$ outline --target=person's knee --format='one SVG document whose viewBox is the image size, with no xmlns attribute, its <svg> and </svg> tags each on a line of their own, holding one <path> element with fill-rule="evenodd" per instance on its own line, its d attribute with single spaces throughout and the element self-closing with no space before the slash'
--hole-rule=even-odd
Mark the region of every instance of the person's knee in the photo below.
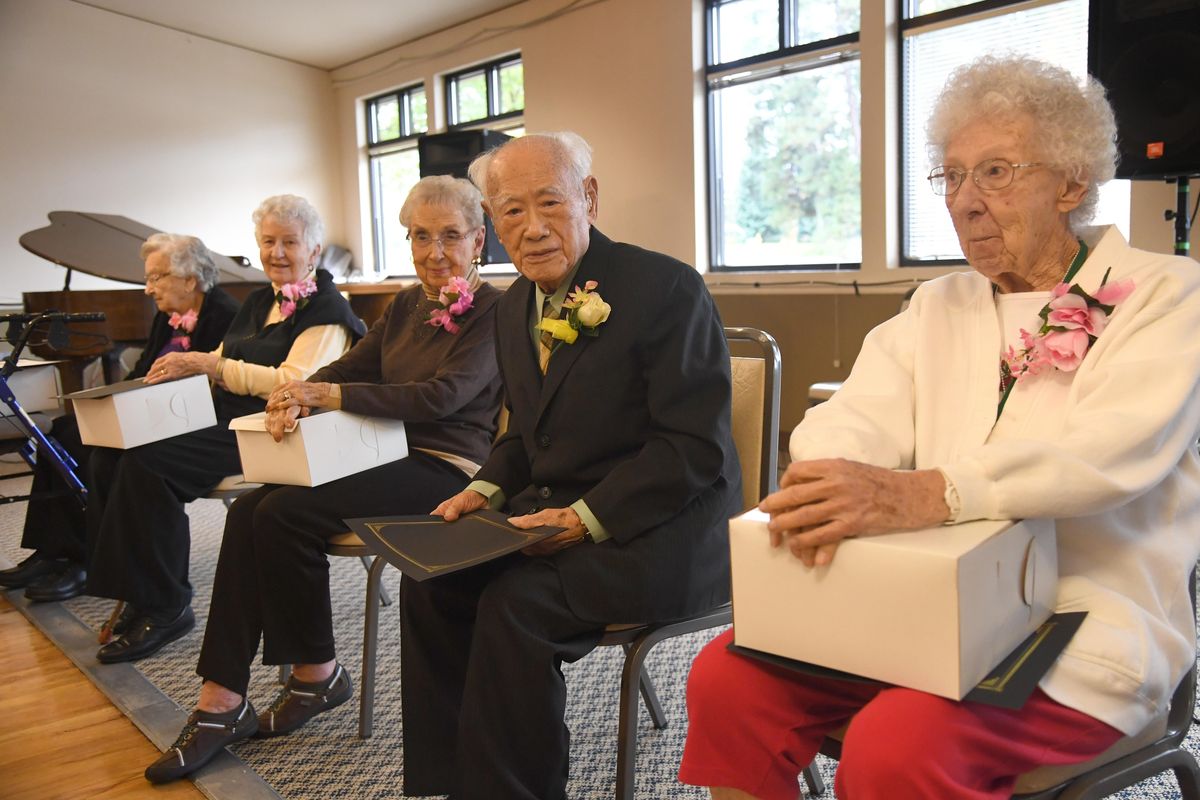
<svg viewBox="0 0 1200 800">
<path fill-rule="evenodd" d="M 883 692 L 868 704 L 853 718 L 844 738 L 839 769 L 849 786 L 867 786 L 876 787 L 909 782 L 919 782 L 946 761 L 947 748 L 952 748 L 950 725 L 945 724 L 955 705 L 952 701 L 917 691 L 893 689 Z"/>
<path fill-rule="evenodd" d="M 746 710 L 743 693 L 752 683 L 747 681 L 744 673 L 752 668 L 746 659 L 728 651 L 727 645 L 731 638 L 730 634 L 724 634 L 715 639 L 702 649 L 693 662 L 687 681 L 686 699 L 690 721 L 702 723 L 707 721 L 726 725 L 742 717 Z"/>
</svg>

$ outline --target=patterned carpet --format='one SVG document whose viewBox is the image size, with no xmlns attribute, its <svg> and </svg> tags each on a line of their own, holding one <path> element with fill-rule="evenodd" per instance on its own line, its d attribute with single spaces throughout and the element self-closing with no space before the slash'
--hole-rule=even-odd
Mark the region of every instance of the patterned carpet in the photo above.
<svg viewBox="0 0 1200 800">
<path fill-rule="evenodd" d="M 289 737 L 251 741 L 235 746 L 232 751 L 285 798 L 301 800 L 343 797 L 368 799 L 399 798 L 403 766 L 399 676 L 399 619 L 394 604 L 380 614 L 379 674 L 375 705 L 375 735 L 367 741 L 357 738 L 357 699 L 320 717 Z M 616 716 L 621 654 L 618 648 L 601 648 L 580 662 L 564 667 L 568 688 L 572 753 L 568 797 L 605 799 L 613 795 L 615 776 Z M 638 798 L 703 798 L 708 794 L 675 781 L 685 731 L 684 688 L 688 668 L 695 654 L 718 630 L 667 641 L 656 648 L 648 663 L 671 723 L 665 730 L 654 730 L 644 709 L 641 714 L 637 776 Z M 225 513 L 220 501 L 202 500 L 188 506 L 193 532 L 191 571 L 197 627 L 190 635 L 137 665 L 144 675 L 183 709 L 191 708 L 200 684 L 193 670 L 206 618 L 210 589 Z M 361 621 L 366 574 L 357 559 L 335 558 L 331 566 L 334 619 L 340 658 L 358 683 L 361 661 Z M 28 554 L 18 547 L 25 503 L 0 505 L 0 557 L 14 563 Z M 1163 800 L 1181 797 L 1173 777 L 1168 773 L 1115 796 L 1124 800 Z M 80 621 L 98 631 L 112 603 L 82 596 L 64 604 Z M 258 665 L 252 673 L 251 701 L 265 707 L 277 690 L 275 669 Z M 28 479 L 0 479 L 0 493 L 17 494 L 27 490 Z M 830 788 L 823 797 L 831 798 L 834 763 L 822 758 L 820 768 Z M 384 585 L 395 596 L 398 590 L 399 573 L 388 569 Z M 1200 741 L 1194 728 L 1187 744 L 1193 753 L 1200 753 Z"/>
</svg>

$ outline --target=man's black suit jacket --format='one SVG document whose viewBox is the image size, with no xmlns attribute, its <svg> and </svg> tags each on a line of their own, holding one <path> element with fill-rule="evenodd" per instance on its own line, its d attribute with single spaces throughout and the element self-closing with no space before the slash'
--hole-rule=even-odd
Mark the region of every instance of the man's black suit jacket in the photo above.
<svg viewBox="0 0 1200 800">
<path fill-rule="evenodd" d="M 569 605 L 577 617 L 602 623 L 662 621 L 706 610 L 729 599 L 728 519 L 741 509 L 741 471 L 731 436 L 731 386 L 728 350 L 718 312 L 698 272 L 664 255 L 610 240 L 592 228 L 589 246 L 573 282 L 581 287 L 591 279 L 612 311 L 594 338 L 585 335 L 556 349 L 543 378 L 529 332 L 535 285 L 520 277 L 501 299 L 497 315 L 497 350 L 510 412 L 509 426 L 476 478 L 501 486 L 512 514 L 567 506 L 582 497 L 612 539 L 569 547 L 553 555 Z"/>
</svg>

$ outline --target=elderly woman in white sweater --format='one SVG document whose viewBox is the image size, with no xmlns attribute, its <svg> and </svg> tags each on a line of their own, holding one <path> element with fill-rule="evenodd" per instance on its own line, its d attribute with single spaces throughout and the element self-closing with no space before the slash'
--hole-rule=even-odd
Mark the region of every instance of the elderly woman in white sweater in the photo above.
<svg viewBox="0 0 1200 800">
<path fill-rule="evenodd" d="M 711 788 L 713 798 L 795 798 L 797 774 L 812 758 L 825 735 L 849 722 L 835 788 L 840 798 L 1007 798 L 1018 776 L 1042 765 L 1085 762 L 1160 714 L 1194 658 L 1195 628 L 1187 577 L 1200 554 L 1200 463 L 1196 445 L 1200 414 L 1200 268 L 1193 260 L 1133 250 L 1115 228 L 1087 228 L 1100 184 L 1114 175 L 1116 123 L 1100 86 L 1031 60 L 984 58 L 952 75 L 928 125 L 935 165 L 930 184 L 944 199 L 971 271 L 922 284 L 907 310 L 870 333 L 846 385 L 827 403 L 809 412 L 790 438 L 792 462 L 777 492 L 761 504 L 771 515 L 769 546 L 784 546 L 814 570 L 832 563 L 841 539 L 978 519 L 1052 518 L 1056 527 L 1060 576 L 1056 611 L 1088 611 L 1082 626 L 1022 709 L 1010 710 L 947 700 L 913 690 L 808 678 L 728 653 L 726 633 L 697 657 L 688 688 L 690 728 L 680 779 Z"/>
</svg>

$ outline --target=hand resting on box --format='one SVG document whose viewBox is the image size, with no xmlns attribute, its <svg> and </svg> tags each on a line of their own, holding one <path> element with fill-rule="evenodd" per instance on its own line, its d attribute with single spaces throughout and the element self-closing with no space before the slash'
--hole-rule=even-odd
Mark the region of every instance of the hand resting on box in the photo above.
<svg viewBox="0 0 1200 800">
<path fill-rule="evenodd" d="M 843 459 L 824 459 L 793 462 L 781 478 L 781 490 L 763 499 L 758 508 L 772 516 L 768 526 L 773 547 L 785 545 L 808 567 L 830 564 L 840 541 L 849 537 L 876 535 L 895 531 L 919 529 L 944 522 L 951 513 L 944 500 L 945 480 L 937 470 L 894 470 Z"/>
</svg>

